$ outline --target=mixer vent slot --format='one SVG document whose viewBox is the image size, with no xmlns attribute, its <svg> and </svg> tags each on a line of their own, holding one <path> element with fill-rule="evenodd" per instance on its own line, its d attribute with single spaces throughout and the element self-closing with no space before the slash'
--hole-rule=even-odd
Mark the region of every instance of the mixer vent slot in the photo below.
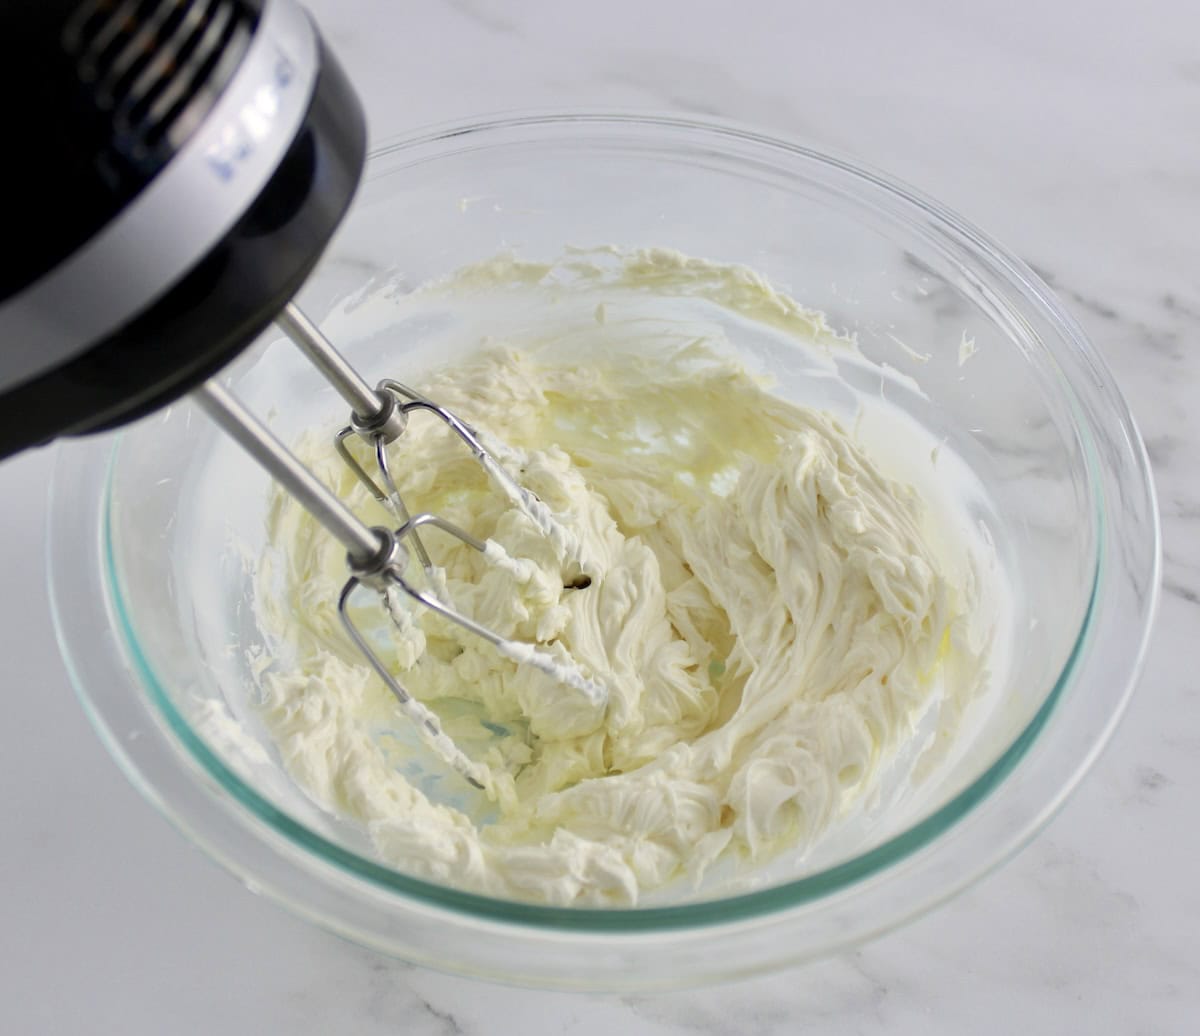
<svg viewBox="0 0 1200 1036">
<path fill-rule="evenodd" d="M 241 60 L 255 28 L 258 14 L 240 0 L 87 0 L 77 8 L 63 29 L 62 42 L 92 108 L 110 124 L 112 146 L 124 159 L 139 167 L 158 166 L 178 148 L 203 118 Z"/>
</svg>

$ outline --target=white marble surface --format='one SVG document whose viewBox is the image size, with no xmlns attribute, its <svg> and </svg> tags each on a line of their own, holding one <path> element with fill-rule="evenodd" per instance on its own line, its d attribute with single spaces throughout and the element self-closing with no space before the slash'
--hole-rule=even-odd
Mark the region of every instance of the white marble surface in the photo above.
<svg viewBox="0 0 1200 1036">
<path fill-rule="evenodd" d="M 1200 789 L 1200 695 L 1192 653 L 1200 627 L 1200 350 L 1200 9 L 1190 0 L 1129 6 L 1083 2 L 822 4 L 607 0 L 602 4 L 452 0 L 440 4 L 315 0 L 311 5 L 363 91 L 377 141 L 431 121 L 503 108 L 586 104 L 727 115 L 858 156 L 919 186 L 984 225 L 1048 276 L 1114 367 L 1145 433 L 1156 468 L 1165 532 L 1164 596 L 1146 673 L 1125 722 L 1088 780 L 1043 836 L 998 873 L 936 913 L 853 954 L 742 984 L 666 996 L 616 998 L 532 993 L 467 982 L 383 960 L 311 928 L 254 896 L 179 838 L 127 785 L 89 730 L 57 658 L 43 588 L 44 459 L 28 456 L 0 467 L 5 535 L 0 542 L 0 657 L 5 658 L 0 807 L 5 832 L 0 863 L 0 1028 L 7 1032 L 476 1034 L 481 1033 L 829 1033 L 1194 1032 L 1200 1015 L 1200 838 L 1195 797 Z"/>
</svg>

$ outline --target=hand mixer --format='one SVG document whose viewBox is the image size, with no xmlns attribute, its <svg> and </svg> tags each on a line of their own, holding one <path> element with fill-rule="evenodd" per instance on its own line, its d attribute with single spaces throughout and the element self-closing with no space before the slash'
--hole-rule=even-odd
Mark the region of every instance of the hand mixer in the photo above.
<svg viewBox="0 0 1200 1036">
<path fill-rule="evenodd" d="M 4 197 L 20 199 L 14 239 L 0 261 L 0 458 L 63 435 L 78 435 L 120 426 L 191 392 L 199 405 L 346 548 L 349 574 L 337 605 L 347 633 L 436 752 L 473 784 L 486 788 L 491 775 L 456 747 L 433 715 L 393 677 L 349 614 L 348 599 L 359 585 L 376 590 L 393 616 L 397 591 L 494 645 L 507 659 L 536 668 L 602 708 L 607 689 L 573 662 L 529 643 L 510 640 L 455 609 L 418 531 L 437 529 L 519 576 L 529 563 L 433 514 L 409 512 L 391 472 L 388 451 L 417 412 L 436 416 L 464 442 L 500 490 L 553 542 L 559 559 L 578 558 L 578 543 L 544 503 L 512 477 L 478 431 L 430 399 L 392 379 L 372 387 L 292 301 L 346 212 L 362 173 L 366 128 L 358 99 L 307 15 L 291 0 L 16 0 L 0 13 L 0 86 L 11 99 Z M 335 436 L 335 447 L 359 480 L 393 513 L 397 528 L 370 527 L 355 516 L 213 377 L 273 321 L 293 340 L 352 408 L 349 423 Z M 347 446 L 355 434 L 371 447 L 379 477 L 372 477 Z M 424 574 L 423 588 L 409 579 L 410 548 Z"/>
</svg>

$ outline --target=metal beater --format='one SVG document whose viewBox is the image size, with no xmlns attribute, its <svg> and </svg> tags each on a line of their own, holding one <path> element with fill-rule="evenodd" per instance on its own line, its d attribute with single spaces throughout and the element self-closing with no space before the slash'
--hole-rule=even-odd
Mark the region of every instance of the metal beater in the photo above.
<svg viewBox="0 0 1200 1036">
<path fill-rule="evenodd" d="M 457 434 L 498 487 L 551 540 L 561 561 L 578 553 L 578 541 L 545 504 L 512 477 L 474 429 L 450 411 L 400 383 L 386 378 L 373 389 L 295 304 L 288 304 L 275 321 L 352 408 L 350 422 L 334 436 L 338 453 L 375 498 L 389 508 L 399 523 L 395 530 L 363 523 L 221 384 L 210 379 L 193 393 L 201 407 L 328 531 L 346 547 L 349 576 L 338 598 L 338 613 L 348 635 L 434 751 L 476 788 L 489 789 L 492 777 L 487 767 L 468 758 L 442 729 L 434 712 L 415 699 L 387 669 L 351 616 L 347 604 L 359 585 L 378 591 L 388 616 L 397 621 L 389 593 L 396 589 L 460 627 L 492 643 L 503 657 L 543 672 L 601 708 L 608 702 L 608 688 L 573 662 L 562 660 L 532 644 L 506 638 L 453 608 L 418 531 L 435 528 L 454 537 L 480 553 L 489 562 L 517 574 L 530 562 L 510 556 L 498 542 L 481 540 L 440 516 L 427 513 L 411 515 L 398 490 L 388 462 L 387 447 L 404 433 L 411 413 L 431 412 Z M 360 465 L 347 448 L 347 439 L 356 433 L 372 447 L 382 486 Z M 429 589 L 416 588 L 406 577 L 410 546 L 426 576 Z M 571 585 L 581 588 L 589 584 L 586 575 Z"/>
</svg>

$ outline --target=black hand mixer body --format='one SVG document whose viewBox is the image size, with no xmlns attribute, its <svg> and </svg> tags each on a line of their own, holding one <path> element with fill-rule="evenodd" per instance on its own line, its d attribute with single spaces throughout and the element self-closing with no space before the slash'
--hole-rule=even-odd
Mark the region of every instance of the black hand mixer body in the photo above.
<svg viewBox="0 0 1200 1036">
<path fill-rule="evenodd" d="M 348 81 L 306 14 L 290 0 L 21 0 L 4 4 L 0 29 L 0 80 L 8 121 L 3 178 L 11 228 L 0 262 L 0 458 L 56 437 L 111 428 L 164 405 L 203 382 L 245 348 L 280 312 L 311 271 L 350 204 L 364 164 L 367 133 L 361 107 Z"/>
</svg>

